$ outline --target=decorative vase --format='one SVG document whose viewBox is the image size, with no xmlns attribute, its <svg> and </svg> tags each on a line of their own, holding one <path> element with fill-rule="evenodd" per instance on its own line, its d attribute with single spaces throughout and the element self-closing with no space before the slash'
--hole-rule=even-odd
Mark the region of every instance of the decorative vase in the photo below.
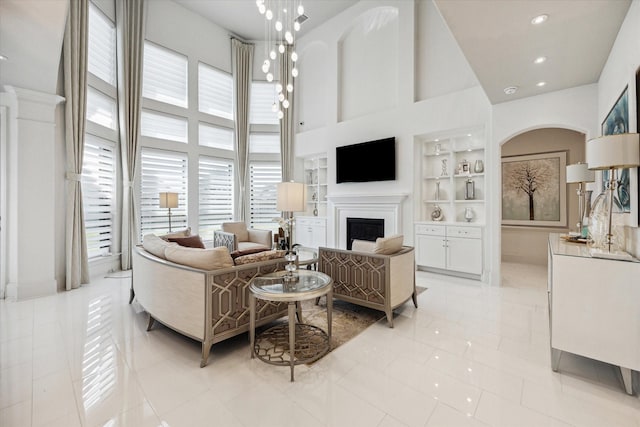
<svg viewBox="0 0 640 427">
<path fill-rule="evenodd" d="M 589 233 L 588 226 L 589 228 L 589 218 L 591 211 L 591 203 L 592 191 L 587 189 L 584 193 L 584 214 L 581 220 L 582 224 L 581 235 L 582 238 L 587 238 Z"/>
<path fill-rule="evenodd" d="M 434 208 L 434 209 L 431 214 L 431 219 L 434 221 L 441 221 L 445 218 L 441 209 L 437 204 Z"/>
<path fill-rule="evenodd" d="M 440 182 L 438 181 L 436 181 L 436 187 L 435 196 L 435 200 L 438 201 L 440 200 Z"/>
<path fill-rule="evenodd" d="M 465 207 L 464 217 L 467 222 L 471 222 L 473 220 L 474 216 L 474 212 L 472 208 L 468 207 L 466 209 Z"/>
<path fill-rule="evenodd" d="M 615 251 L 622 248 L 623 237 L 621 223 L 620 225 L 619 215 L 611 215 L 619 211 L 616 203 L 611 203 L 611 199 L 613 192 L 608 189 L 597 196 L 592 207 L 588 222 L 588 228 L 591 238 L 593 247 L 608 251 Z M 608 231 L 609 229 L 609 217 L 612 217 L 610 234 L 611 232 L 611 246 L 609 247 Z M 609 212 L 611 208 L 615 212 Z"/>
<path fill-rule="evenodd" d="M 484 170 L 484 165 L 482 160 L 476 160 L 474 166 L 474 172 L 477 173 L 482 173 Z"/>
<path fill-rule="evenodd" d="M 465 200 L 471 200 L 475 198 L 475 183 L 472 179 L 468 179 L 465 184 Z"/>
</svg>

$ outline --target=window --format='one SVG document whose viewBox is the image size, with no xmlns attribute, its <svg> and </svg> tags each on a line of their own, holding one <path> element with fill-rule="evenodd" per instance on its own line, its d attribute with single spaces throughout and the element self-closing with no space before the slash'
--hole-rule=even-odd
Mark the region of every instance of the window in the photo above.
<svg viewBox="0 0 640 427">
<path fill-rule="evenodd" d="M 280 154 L 280 135 L 276 133 L 250 133 L 249 145 L 250 145 L 249 149 L 250 153 L 255 154 L 261 153 L 276 154 Z"/>
<path fill-rule="evenodd" d="M 159 113 L 148 110 L 142 110 L 141 115 L 141 135 L 150 137 L 187 143 L 188 139 L 188 123 L 186 118 Z"/>
<path fill-rule="evenodd" d="M 279 217 L 281 213 L 276 208 L 277 188 L 277 184 L 281 182 L 281 167 L 279 162 L 250 162 L 250 201 L 249 205 L 250 215 L 250 226 L 256 228 L 277 230 L 278 224 L 273 222 L 273 218 Z"/>
<path fill-rule="evenodd" d="M 116 86 L 116 34 L 115 25 L 95 6 L 89 2 L 89 17 L 88 48 L 88 71 L 105 82 L 112 86 Z"/>
<path fill-rule="evenodd" d="M 274 102 L 277 102 L 275 84 L 266 82 L 253 82 L 251 88 L 250 124 L 271 124 L 278 125 L 279 121 L 277 113 L 273 111 L 273 106 Z"/>
<path fill-rule="evenodd" d="M 199 145 L 214 148 L 216 148 L 234 151 L 234 133 L 231 129 L 208 125 L 209 124 L 199 123 Z"/>
<path fill-rule="evenodd" d="M 117 129 L 117 113 L 116 100 L 95 89 L 88 87 L 87 94 L 86 118 L 88 120 L 111 129 Z"/>
<path fill-rule="evenodd" d="M 179 194 L 179 207 L 171 210 L 171 229 L 174 231 L 183 229 L 187 227 L 187 208 L 188 204 L 187 189 L 187 153 L 153 149 L 143 147 L 141 153 L 141 181 L 140 212 L 141 222 L 140 226 L 141 236 L 149 233 L 162 234 L 169 232 L 169 209 L 159 208 L 159 192 L 174 192 Z"/>
<path fill-rule="evenodd" d="M 234 185 L 233 160 L 220 159 L 204 156 L 200 156 L 199 161 L 199 235 L 205 240 L 213 239 L 213 231 L 220 228 L 221 222 L 233 221 L 234 203 Z"/>
<path fill-rule="evenodd" d="M 145 42 L 144 50 L 143 84 L 142 95 L 143 97 L 185 108 L 188 106 L 187 79 L 187 58 L 172 51 L 149 42 Z"/>
<path fill-rule="evenodd" d="M 84 216 L 88 255 L 88 259 L 109 255 L 111 251 L 115 210 L 116 159 L 114 152 L 115 144 L 110 141 L 87 134 L 85 140 L 83 159 L 82 189 Z"/>
<path fill-rule="evenodd" d="M 232 76 L 228 73 L 220 71 L 203 63 L 199 63 L 198 68 L 198 81 L 199 111 L 232 120 L 234 116 L 233 111 L 233 85 Z"/>
</svg>

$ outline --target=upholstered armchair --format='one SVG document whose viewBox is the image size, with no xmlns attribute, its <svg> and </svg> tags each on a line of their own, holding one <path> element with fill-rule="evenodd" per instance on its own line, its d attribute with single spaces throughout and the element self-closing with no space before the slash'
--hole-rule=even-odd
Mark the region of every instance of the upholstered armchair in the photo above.
<svg viewBox="0 0 640 427">
<path fill-rule="evenodd" d="M 402 246 L 399 250 L 390 254 L 373 253 L 369 251 L 345 250 L 320 247 L 319 252 L 318 270 L 330 276 L 334 280 L 333 297 L 337 299 L 364 306 L 385 312 L 389 326 L 393 328 L 393 310 L 402 305 L 411 298 L 416 308 L 418 307 L 415 283 L 415 270 L 414 247 Z"/>
<path fill-rule="evenodd" d="M 269 250 L 272 246 L 272 232 L 269 230 L 264 230 L 248 228 L 244 222 L 226 222 L 221 224 L 221 230 L 214 231 L 214 247 L 222 246 L 226 246 L 230 252 L 241 251 L 241 252 L 263 250 Z"/>
</svg>

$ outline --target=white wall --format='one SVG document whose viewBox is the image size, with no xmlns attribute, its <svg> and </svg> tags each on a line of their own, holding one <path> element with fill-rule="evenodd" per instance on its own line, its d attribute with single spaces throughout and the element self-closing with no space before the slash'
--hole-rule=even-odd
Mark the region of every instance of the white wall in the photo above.
<svg viewBox="0 0 640 427">
<path fill-rule="evenodd" d="M 637 120 L 637 107 L 635 75 L 640 67 L 640 0 L 634 0 L 631 5 L 601 74 L 598 84 L 597 116 L 596 125 L 602 122 L 625 87 L 628 85 L 629 95 L 629 132 L 639 132 Z M 640 227 L 626 227 L 625 232 L 627 239 L 627 251 L 640 258 Z M 637 179 L 638 175 L 636 171 L 632 171 L 631 180 Z M 640 195 L 635 186 L 636 190 L 633 194 Z"/>
</svg>

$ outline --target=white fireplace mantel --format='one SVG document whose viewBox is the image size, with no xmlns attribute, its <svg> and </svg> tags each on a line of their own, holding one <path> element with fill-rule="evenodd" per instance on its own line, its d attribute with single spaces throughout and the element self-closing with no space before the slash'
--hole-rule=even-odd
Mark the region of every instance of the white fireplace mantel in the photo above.
<svg viewBox="0 0 640 427">
<path fill-rule="evenodd" d="M 346 222 L 347 218 L 363 218 L 384 219 L 384 235 L 388 236 L 400 233 L 402 229 L 402 204 L 409 194 L 393 194 L 389 195 L 375 194 L 343 194 L 339 195 L 327 195 L 328 205 L 328 223 L 330 232 L 329 237 L 331 238 L 328 244 L 341 249 L 346 249 Z"/>
</svg>

